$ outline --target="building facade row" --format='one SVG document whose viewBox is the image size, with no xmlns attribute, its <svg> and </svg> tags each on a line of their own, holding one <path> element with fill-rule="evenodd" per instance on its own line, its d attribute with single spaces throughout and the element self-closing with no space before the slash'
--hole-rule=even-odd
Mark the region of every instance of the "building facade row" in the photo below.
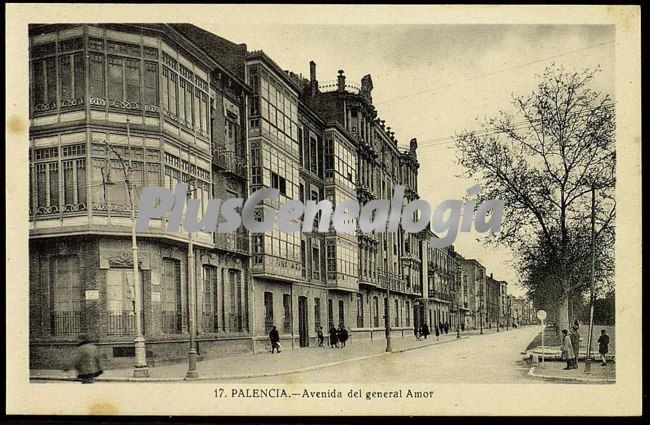
<svg viewBox="0 0 650 425">
<path fill-rule="evenodd" d="M 352 220 L 350 232 L 280 232 L 277 228 L 262 234 L 250 234 L 242 229 L 227 234 L 204 232 L 166 232 L 169 217 L 151 221 L 149 231 L 137 233 L 139 285 L 135 285 L 131 247 L 131 211 L 137 208 L 142 187 L 161 186 L 173 190 L 180 181 L 189 185 L 191 198 L 202 200 L 198 218 L 207 213 L 207 199 L 245 198 L 262 187 L 279 189 L 280 201 L 265 201 L 256 212 L 257 221 L 289 200 L 341 203 L 356 198 L 363 204 L 374 199 L 390 199 L 396 184 L 405 186 L 405 202 L 418 198 L 417 139 L 411 139 L 408 149 L 400 149 L 393 132 L 379 116 L 372 102 L 372 76 L 364 76 L 360 85 L 347 83 L 343 70 L 333 82 L 318 82 L 313 61 L 308 79 L 284 70 L 262 51 L 249 52 L 247 48 L 190 25 L 35 25 L 30 27 L 30 175 L 29 210 L 30 366 L 58 368 L 73 348 L 77 334 L 85 331 L 95 339 L 109 368 L 133 364 L 137 287 L 143 300 L 141 320 L 149 364 L 185 359 L 187 355 L 191 313 L 196 317 L 195 337 L 200 356 L 265 350 L 270 327 L 277 327 L 286 347 L 304 347 L 315 344 L 318 329 L 345 325 L 355 338 L 383 338 L 388 324 L 395 336 L 409 336 L 424 324 L 475 327 L 500 320 L 493 306 L 503 305 L 505 282 L 488 283 L 485 270 L 476 260 L 466 260 L 451 247 L 439 250 L 428 245 L 431 231 L 416 235 L 403 232 L 360 233 Z M 187 283 L 192 272 L 195 288 Z"/>
</svg>

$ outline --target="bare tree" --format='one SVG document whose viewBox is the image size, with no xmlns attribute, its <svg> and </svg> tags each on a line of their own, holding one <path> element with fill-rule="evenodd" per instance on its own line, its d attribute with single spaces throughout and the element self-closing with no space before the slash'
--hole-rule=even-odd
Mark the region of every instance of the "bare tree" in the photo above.
<svg viewBox="0 0 650 425">
<path fill-rule="evenodd" d="M 578 237 L 589 221 L 592 212 L 590 199 L 592 187 L 596 190 L 596 234 L 600 241 L 613 244 L 613 237 L 604 237 L 614 232 L 615 205 L 614 192 L 616 179 L 615 124 L 613 104 L 609 96 L 592 89 L 597 70 L 586 70 L 582 72 L 568 72 L 561 68 L 549 67 L 539 78 L 538 86 L 530 95 L 513 98 L 514 113 L 501 112 L 499 116 L 487 120 L 480 132 L 466 132 L 459 135 L 456 140 L 460 155 L 459 162 L 465 167 L 467 175 L 477 178 L 482 186 L 481 199 L 502 199 L 505 203 L 504 221 L 501 233 L 491 238 L 491 242 L 504 243 L 516 250 L 531 253 L 537 249 L 547 253 L 544 257 L 549 263 L 538 269 L 548 271 L 543 280 L 547 291 L 557 297 L 560 326 L 568 326 L 568 305 L 569 295 L 583 288 L 584 278 L 577 276 L 585 270 L 572 264 L 577 254 L 584 256 L 584 252 L 574 250 L 578 245 Z"/>
</svg>

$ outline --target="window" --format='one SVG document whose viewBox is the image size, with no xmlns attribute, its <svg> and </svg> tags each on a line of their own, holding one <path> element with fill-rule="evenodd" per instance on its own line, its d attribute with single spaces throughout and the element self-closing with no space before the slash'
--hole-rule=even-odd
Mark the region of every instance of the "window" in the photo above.
<svg viewBox="0 0 650 425">
<path fill-rule="evenodd" d="M 291 332 L 291 302 L 290 295 L 286 294 L 283 294 L 283 309 L 284 313 L 283 322 L 283 331 L 286 333 Z"/>
<path fill-rule="evenodd" d="M 162 330 L 165 333 L 175 334 L 180 332 L 182 325 L 182 305 L 181 292 L 180 269 L 180 262 L 172 259 L 163 259 L 163 278 L 161 290 Z"/>
<path fill-rule="evenodd" d="M 108 95 L 109 99 L 118 101 L 125 100 L 124 98 L 123 77 L 124 79 L 123 59 L 121 58 L 108 56 Z"/>
<path fill-rule="evenodd" d="M 264 295 L 265 322 L 265 331 L 268 332 L 272 329 L 273 325 L 273 294 L 270 292 L 265 292 Z"/>
<path fill-rule="evenodd" d="M 395 326 L 398 327 L 399 325 L 399 302 L 396 298 L 394 302 L 395 308 Z"/>
<path fill-rule="evenodd" d="M 202 270 L 203 274 L 203 297 L 202 301 L 203 306 L 202 313 L 202 328 L 204 332 L 216 332 L 218 328 L 217 312 L 218 308 L 218 294 L 217 269 L 209 266 L 204 266 Z"/>
<path fill-rule="evenodd" d="M 359 328 L 363 328 L 364 326 L 364 322 L 363 301 L 363 295 L 361 294 L 357 294 L 357 327 Z"/>
<path fill-rule="evenodd" d="M 375 327 L 379 327 L 379 306 L 378 297 L 376 296 L 374 297 L 373 298 L 373 326 Z"/>
<path fill-rule="evenodd" d="M 106 282 L 107 330 L 107 333 L 113 335 L 131 335 L 135 333 L 135 321 L 136 313 L 135 294 L 136 288 L 133 269 L 118 269 L 107 269 Z M 142 273 L 139 272 L 140 283 L 142 281 Z"/>
<path fill-rule="evenodd" d="M 158 67 L 157 63 L 153 62 L 145 61 L 144 66 L 144 78 L 143 76 L 144 83 L 143 102 L 147 105 L 158 105 Z"/>
<path fill-rule="evenodd" d="M 338 310 L 339 316 L 339 326 L 344 326 L 345 322 L 344 306 L 344 302 L 343 300 L 339 300 L 338 306 L 339 308 L 339 312 Z"/>
<path fill-rule="evenodd" d="M 331 327 L 333 324 L 333 301 L 332 299 L 328 299 L 328 327 Z"/>
<path fill-rule="evenodd" d="M 229 270 L 230 304 L 230 330 L 239 331 L 240 333 L 243 329 L 241 297 L 241 272 L 238 270 L 232 269 Z"/>
<path fill-rule="evenodd" d="M 66 207 L 70 206 L 76 209 L 85 209 L 86 197 L 86 172 L 85 159 L 77 159 L 73 160 L 67 160 L 62 162 L 64 178 L 63 182 L 64 186 L 64 203 Z"/>
<path fill-rule="evenodd" d="M 85 326 L 83 322 L 83 313 L 82 309 L 83 301 L 83 289 L 80 274 L 79 260 L 77 256 L 67 256 L 52 259 L 53 273 L 53 277 L 51 293 L 52 317 L 51 327 L 53 335 L 73 335 L 82 331 Z"/>
<path fill-rule="evenodd" d="M 313 243 L 312 248 L 312 278 L 320 281 L 320 251 L 319 242 L 316 238 L 311 242 Z"/>
<path fill-rule="evenodd" d="M 406 301 L 406 305 L 405 310 L 406 314 L 405 315 L 405 324 L 407 327 L 410 326 L 410 309 L 411 309 L 409 301 Z"/>
<path fill-rule="evenodd" d="M 287 194 L 286 188 L 287 188 L 286 184 L 286 180 L 285 178 L 280 176 L 276 173 L 272 171 L 271 172 L 271 187 L 279 190 L 281 194 L 286 196 Z"/>
<path fill-rule="evenodd" d="M 314 317 L 315 329 L 318 330 L 321 326 L 321 313 L 320 298 L 316 297 L 315 299 L 314 297 Z"/>
<path fill-rule="evenodd" d="M 58 212 L 59 202 L 59 197 L 58 162 L 50 162 L 46 163 L 39 163 L 35 164 L 36 172 L 36 182 L 37 206 L 42 213 L 49 213 Z"/>
<path fill-rule="evenodd" d="M 89 52 L 89 67 L 90 89 L 90 97 L 105 98 L 105 79 L 104 54 Z"/>
<path fill-rule="evenodd" d="M 140 84 L 141 78 L 140 66 L 141 62 L 138 60 L 129 59 L 125 59 L 125 67 L 126 100 L 130 102 L 141 102 Z"/>
<path fill-rule="evenodd" d="M 310 171 L 314 173 L 314 174 L 318 174 L 319 172 L 318 149 L 317 140 L 315 137 L 310 137 L 309 141 L 310 162 L 309 167 Z"/>
<path fill-rule="evenodd" d="M 306 242 L 305 240 L 301 240 L 301 248 L 300 252 L 302 269 L 302 277 L 305 278 L 307 274 L 306 271 L 307 267 L 306 260 Z"/>
</svg>

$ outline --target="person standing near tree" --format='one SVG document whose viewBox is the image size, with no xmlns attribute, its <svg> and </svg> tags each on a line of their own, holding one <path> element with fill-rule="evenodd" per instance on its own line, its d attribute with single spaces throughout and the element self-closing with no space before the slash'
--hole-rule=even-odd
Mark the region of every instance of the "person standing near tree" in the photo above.
<svg viewBox="0 0 650 425">
<path fill-rule="evenodd" d="M 567 366 L 563 369 L 566 370 L 573 369 L 573 364 L 574 358 L 573 349 L 572 345 L 571 340 L 566 329 L 562 329 L 562 347 L 561 345 L 562 360 L 567 360 Z"/>
<path fill-rule="evenodd" d="M 601 329 L 601 335 L 598 340 L 599 346 L 599 353 L 601 357 L 602 364 L 600 365 L 605 366 L 606 366 L 606 355 L 608 352 L 608 347 L 610 340 L 608 335 L 607 334 L 605 329 Z"/>
<path fill-rule="evenodd" d="M 574 321 L 572 326 L 571 337 L 570 335 L 573 350 L 574 352 L 574 361 L 573 368 L 578 368 L 578 361 L 580 342 L 580 335 L 578 331 L 580 325 L 578 319 L 574 317 Z"/>
</svg>

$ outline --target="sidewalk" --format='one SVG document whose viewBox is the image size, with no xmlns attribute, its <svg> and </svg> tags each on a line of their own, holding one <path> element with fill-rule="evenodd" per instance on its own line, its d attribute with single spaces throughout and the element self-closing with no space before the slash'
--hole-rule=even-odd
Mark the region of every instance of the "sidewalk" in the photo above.
<svg viewBox="0 0 650 425">
<path fill-rule="evenodd" d="M 200 380 L 224 380 L 282 375 L 327 367 L 342 363 L 391 354 L 385 352 L 386 344 L 385 339 L 375 340 L 348 341 L 346 348 L 314 347 L 283 350 L 280 354 L 261 353 L 255 354 L 244 354 L 208 359 L 198 362 L 197 367 Z M 159 382 L 184 380 L 188 365 L 184 362 L 177 364 L 149 367 L 149 378 L 133 378 L 133 369 L 114 369 L 105 371 L 98 381 L 108 381 L 121 382 L 134 381 L 139 382 L 148 381 Z M 393 353 L 408 351 L 433 345 L 458 341 L 455 331 L 441 336 L 437 342 L 434 334 L 427 339 L 418 341 L 413 337 L 397 338 L 391 339 Z M 66 381 L 75 380 L 74 372 L 66 372 L 58 370 L 36 370 L 30 370 L 30 380 L 53 380 Z M 477 334 L 473 331 L 460 334 L 462 339 L 467 338 L 469 334 Z"/>
<path fill-rule="evenodd" d="M 566 362 L 556 362 L 534 363 L 529 372 L 528 375 L 533 377 L 551 380 L 557 380 L 599 384 L 616 383 L 616 370 L 615 363 L 610 362 L 605 366 L 601 366 L 600 361 L 593 361 L 591 367 L 591 374 L 586 374 L 584 370 L 585 366 L 584 363 L 579 363 L 579 369 L 563 370 L 566 366 Z"/>
</svg>

